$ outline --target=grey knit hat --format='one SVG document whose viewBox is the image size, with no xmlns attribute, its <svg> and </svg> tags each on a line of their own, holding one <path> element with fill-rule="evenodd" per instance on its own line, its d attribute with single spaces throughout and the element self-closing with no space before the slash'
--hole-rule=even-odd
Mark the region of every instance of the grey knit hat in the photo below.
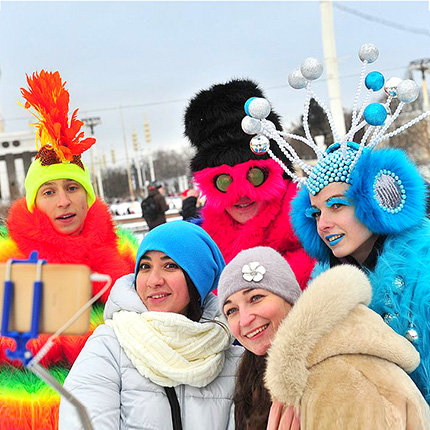
<svg viewBox="0 0 430 430">
<path fill-rule="evenodd" d="M 293 305 L 301 294 L 301 290 L 294 274 L 287 261 L 277 252 L 273 248 L 260 246 L 242 251 L 226 266 L 221 275 L 218 287 L 218 294 L 219 306 L 222 309 L 226 300 L 230 296 L 238 291 L 245 289 L 263 289 L 271 292 L 283 298 L 288 302 Z"/>
</svg>

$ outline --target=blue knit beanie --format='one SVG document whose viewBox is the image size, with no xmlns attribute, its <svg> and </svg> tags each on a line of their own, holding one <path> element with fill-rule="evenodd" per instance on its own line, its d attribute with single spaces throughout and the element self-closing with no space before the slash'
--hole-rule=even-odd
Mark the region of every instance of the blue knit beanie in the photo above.
<svg viewBox="0 0 430 430">
<path fill-rule="evenodd" d="M 149 232 L 142 241 L 137 252 L 135 272 L 136 278 L 139 270 L 139 264 L 142 257 L 147 251 L 159 251 L 164 253 L 176 262 L 190 277 L 200 295 L 202 305 L 206 296 L 213 290 L 217 288 L 220 275 L 225 265 L 223 257 L 217 245 L 207 233 L 199 226 L 183 221 L 172 221 L 158 226 Z"/>
</svg>

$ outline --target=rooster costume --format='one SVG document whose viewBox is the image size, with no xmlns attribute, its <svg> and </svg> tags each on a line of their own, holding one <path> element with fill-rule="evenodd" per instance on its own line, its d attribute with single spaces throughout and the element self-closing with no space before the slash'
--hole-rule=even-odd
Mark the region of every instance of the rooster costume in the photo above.
<svg viewBox="0 0 430 430">
<path fill-rule="evenodd" d="M 190 102 L 185 115 L 185 133 L 197 151 L 191 162 L 191 168 L 196 182 L 207 199 L 202 211 L 201 225 L 210 235 L 218 245 L 227 263 L 233 259 L 240 251 L 257 246 L 269 246 L 283 255 L 292 267 L 302 289 L 305 287 L 313 267 L 313 260 L 305 253 L 293 231 L 290 222 L 290 203 L 297 191 L 296 185 L 284 175 L 281 167 L 267 155 L 258 155 L 251 151 L 249 143 L 250 139 L 242 130 L 240 124 L 243 114 L 244 103 L 251 97 L 263 97 L 262 92 L 255 83 L 249 80 L 233 80 L 225 84 L 218 84 L 198 93 Z M 229 214 L 233 211 L 248 218 L 245 222 L 239 222 Z M 269 119 L 280 127 L 279 118 L 272 110 Z M 279 151 L 275 155 L 285 161 L 283 154 Z"/>
<path fill-rule="evenodd" d="M 21 89 L 28 109 L 33 106 L 37 114 L 38 139 L 40 149 L 26 176 L 26 197 L 15 202 L 11 207 L 6 225 L 0 231 L 0 261 L 4 262 L 11 258 L 27 259 L 31 251 L 38 250 L 40 259 L 46 259 L 48 263 L 86 264 L 92 271 L 110 275 L 113 281 L 125 274 L 133 272 L 137 247 L 136 239 L 129 233 L 115 228 L 107 206 L 95 197 L 88 171 L 82 163 L 80 154 L 95 142 L 93 138 L 83 139 L 82 122 L 76 119 L 76 110 L 68 121 L 69 95 L 58 73 L 42 72 L 27 78 L 29 90 Z M 0 379 L 1 383 L 0 398 L 0 429 L 5 430 L 49 430 L 58 428 L 58 411 L 60 396 L 17 361 L 10 361 L 6 354 L 6 348 L 14 349 L 14 340 L 0 337 Z M 66 178 L 74 180 L 83 186 L 86 192 L 88 209 L 82 231 L 73 236 L 60 233 L 55 229 L 47 215 L 35 206 L 37 191 L 42 184 L 50 180 Z M 103 322 L 103 308 L 109 294 L 108 290 L 92 308 L 90 332 L 84 336 L 59 336 L 41 362 L 59 382 L 63 382 L 69 370 L 89 336 L 98 324 Z M 50 336 L 41 335 L 27 344 L 28 349 L 35 355 Z M 104 284 L 99 282 L 93 282 L 93 295 L 97 294 Z"/>
</svg>

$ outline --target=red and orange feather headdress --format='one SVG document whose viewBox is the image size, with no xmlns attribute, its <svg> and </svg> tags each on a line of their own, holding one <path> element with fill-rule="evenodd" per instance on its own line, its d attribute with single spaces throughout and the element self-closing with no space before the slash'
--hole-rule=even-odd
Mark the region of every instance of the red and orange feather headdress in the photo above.
<svg viewBox="0 0 430 430">
<path fill-rule="evenodd" d="M 26 102 L 24 107 L 36 117 L 38 121 L 34 124 L 37 128 L 36 145 L 39 151 L 35 158 L 40 158 L 42 165 L 71 162 L 79 165 L 83 168 L 81 160 L 81 154 L 95 143 L 95 138 L 84 138 L 84 133 L 81 129 L 84 123 L 76 118 L 78 108 L 74 111 L 69 122 L 69 93 L 65 88 L 66 82 L 62 82 L 59 72 L 47 72 L 43 70 L 39 73 L 35 72 L 31 77 L 27 75 L 28 90 L 21 87 L 21 92 Z"/>
</svg>

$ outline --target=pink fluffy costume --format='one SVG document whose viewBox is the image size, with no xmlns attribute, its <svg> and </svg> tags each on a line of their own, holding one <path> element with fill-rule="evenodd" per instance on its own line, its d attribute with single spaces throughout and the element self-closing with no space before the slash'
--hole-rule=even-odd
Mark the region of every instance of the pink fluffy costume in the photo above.
<svg viewBox="0 0 430 430">
<path fill-rule="evenodd" d="M 256 155 L 250 148 L 251 137 L 241 130 L 241 121 L 244 115 L 244 104 L 251 97 L 264 97 L 262 92 L 255 83 L 249 80 L 233 80 L 227 83 L 215 85 L 198 93 L 190 102 L 185 115 L 185 133 L 197 151 L 191 162 L 191 167 L 195 180 L 207 200 L 202 212 L 201 225 L 211 236 L 219 247 L 227 263 L 231 260 L 242 250 L 258 246 L 270 246 L 283 255 L 291 266 L 302 288 L 307 284 L 314 262 L 304 251 L 293 232 L 290 222 L 290 204 L 297 191 L 296 185 L 284 175 L 282 168 L 267 155 Z M 279 117 L 272 111 L 268 119 L 280 128 Z M 289 164 L 282 153 L 274 151 L 276 156 Z"/>
</svg>

